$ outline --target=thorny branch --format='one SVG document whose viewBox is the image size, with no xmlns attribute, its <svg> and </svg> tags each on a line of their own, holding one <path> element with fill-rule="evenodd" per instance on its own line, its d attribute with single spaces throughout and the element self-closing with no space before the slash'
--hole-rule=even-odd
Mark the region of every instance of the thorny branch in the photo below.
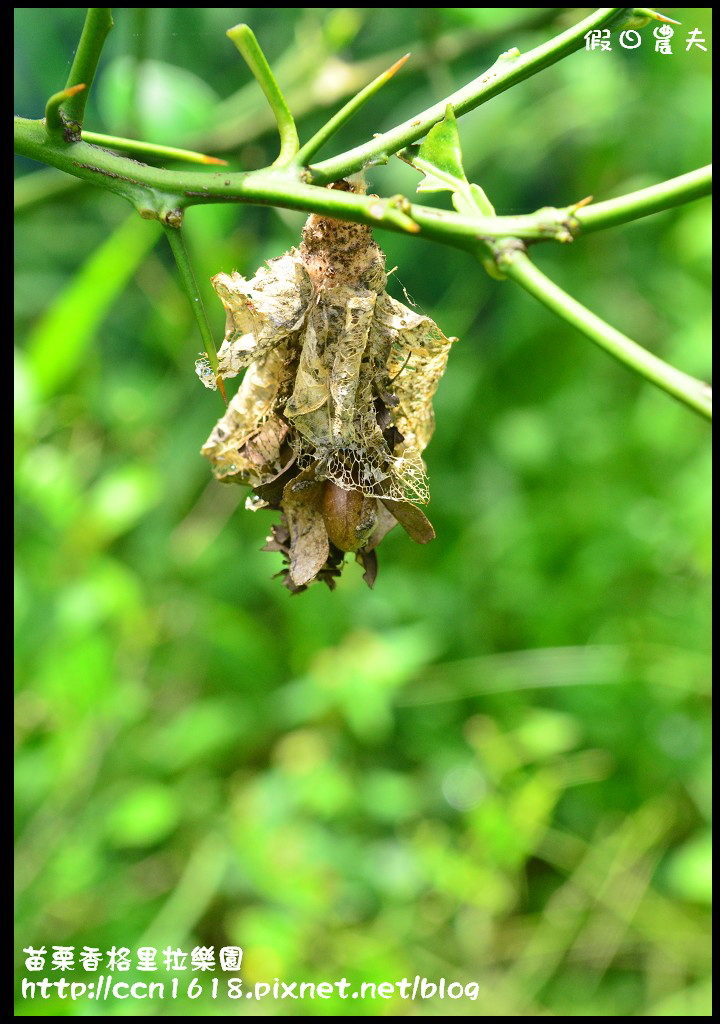
<svg viewBox="0 0 720 1024">
<path fill-rule="evenodd" d="M 248 173 L 178 171 L 152 167 L 83 140 L 79 131 L 88 91 L 77 86 L 91 83 L 105 37 L 111 26 L 110 9 L 89 9 L 88 13 L 78 53 L 65 90 L 49 100 L 47 121 L 15 118 L 15 151 L 117 193 L 130 201 L 144 218 L 159 219 L 170 232 L 180 227 L 184 210 L 191 205 L 224 202 L 274 205 L 401 232 L 409 232 L 471 252 L 487 265 L 491 258 L 556 313 L 585 332 L 573 300 L 540 274 L 525 274 L 528 264 L 519 262 L 512 271 L 508 253 L 524 251 L 527 245 L 546 240 L 569 242 L 582 233 L 633 220 L 710 193 L 710 168 L 704 168 L 621 198 L 582 206 L 576 203 L 563 208 L 545 208 L 526 216 L 509 217 L 449 212 L 409 202 L 404 196 L 381 198 L 320 187 L 370 165 L 383 162 L 429 132 L 443 117 L 448 105 L 458 117 L 581 48 L 587 31 L 604 28 L 618 29 L 634 16 L 649 14 L 644 8 L 600 8 L 576 25 L 524 54 L 510 49 L 474 81 L 408 121 L 358 147 L 303 169 L 290 157 L 297 152 L 292 118 L 260 50 L 249 63 L 279 117 L 284 165 Z M 632 369 L 705 415 L 709 415 L 708 389 L 627 340 L 628 346 L 614 345 L 614 354 Z M 595 329 L 607 339 L 615 330 L 594 317 Z M 665 387 L 661 379 L 673 379 L 673 387 Z"/>
</svg>

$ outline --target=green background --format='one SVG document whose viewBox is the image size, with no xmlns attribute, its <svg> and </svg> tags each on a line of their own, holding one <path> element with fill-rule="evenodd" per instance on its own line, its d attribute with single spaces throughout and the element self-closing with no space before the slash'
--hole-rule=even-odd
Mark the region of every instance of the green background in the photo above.
<svg viewBox="0 0 720 1024">
<path fill-rule="evenodd" d="M 245 491 L 215 483 L 198 451 L 223 408 L 198 382 L 192 367 L 201 343 L 164 240 L 121 200 L 84 184 L 54 194 L 55 172 L 44 172 L 34 196 L 25 188 L 17 221 L 17 961 L 23 977 L 24 946 L 243 946 L 242 980 L 395 981 L 405 976 L 480 983 L 478 1001 L 372 1001 L 18 1001 L 20 1015 L 704 1015 L 708 1015 L 709 791 L 708 738 L 708 428 L 702 420 L 610 359 L 508 282 L 494 282 L 464 254 L 415 238 L 377 232 L 393 274 L 389 289 L 459 338 L 435 401 L 437 431 L 426 453 L 437 540 L 419 548 L 398 528 L 382 542 L 377 587 L 369 592 L 351 561 L 333 594 L 319 585 L 294 598 L 274 578 L 280 556 L 260 552 L 272 516 L 243 510 Z M 85 126 L 224 154 L 234 170 L 261 167 L 276 158 L 277 144 L 260 92 L 224 32 L 239 20 L 249 22 L 281 79 L 304 141 L 339 104 L 348 78 L 359 87 L 410 48 L 412 61 L 320 154 L 328 157 L 410 117 L 478 75 L 511 45 L 526 51 L 582 16 L 568 9 L 116 9 Z M 650 26 L 639 50 L 576 54 L 459 120 L 466 168 L 503 214 L 617 195 L 690 170 L 708 161 L 711 35 L 708 9 L 681 9 L 671 56 L 655 54 Z M 539 266 L 594 311 L 683 370 L 708 377 L 709 199 L 623 227 L 533 251 Z M 297 242 L 304 217 L 283 210 L 215 206 L 189 210 L 186 231 L 214 333 L 221 340 L 225 317 L 208 281 L 220 269 L 247 274 Z M 16 9 L 18 114 L 40 118 L 47 95 L 63 87 L 85 9 Z M 370 173 L 371 191 L 413 196 L 418 173 L 395 159 Z M 685 50 L 686 32 L 701 27 L 709 51 Z M 156 61 L 135 76 L 137 57 Z M 38 168 L 18 160 L 19 175 Z"/>
</svg>

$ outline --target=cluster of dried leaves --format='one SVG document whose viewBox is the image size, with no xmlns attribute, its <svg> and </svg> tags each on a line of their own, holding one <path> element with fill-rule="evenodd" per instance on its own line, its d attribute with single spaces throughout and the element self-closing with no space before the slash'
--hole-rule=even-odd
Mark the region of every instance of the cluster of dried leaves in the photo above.
<svg viewBox="0 0 720 1024">
<path fill-rule="evenodd" d="M 421 454 L 433 433 L 432 398 L 444 371 L 451 342 L 428 317 L 413 312 L 386 294 L 385 258 L 367 227 L 312 215 L 304 227 L 301 246 L 271 261 L 249 281 L 236 272 L 216 275 L 212 282 L 227 311 L 226 337 L 218 355 L 220 377 L 233 377 L 246 368 L 241 386 L 202 449 L 218 479 L 249 485 L 253 490 L 247 507 L 281 510 L 280 524 L 274 526 L 266 548 L 285 555 L 284 583 L 293 592 L 303 591 L 313 580 L 322 580 L 332 588 L 349 551 L 364 568 L 364 579 L 372 587 L 377 571 L 376 546 L 398 521 L 416 542 L 425 543 L 434 537 L 433 528 L 416 503 L 424 503 L 430 498 Z M 201 364 L 197 372 L 210 386 L 214 384 Z M 357 188 L 343 181 L 331 187 L 353 190 Z"/>
</svg>

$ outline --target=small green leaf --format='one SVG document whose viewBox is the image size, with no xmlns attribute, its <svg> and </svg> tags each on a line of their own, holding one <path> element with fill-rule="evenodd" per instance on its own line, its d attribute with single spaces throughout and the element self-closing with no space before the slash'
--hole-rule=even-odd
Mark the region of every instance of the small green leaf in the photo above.
<svg viewBox="0 0 720 1024">
<path fill-rule="evenodd" d="M 462 153 L 457 123 L 452 106 L 448 103 L 444 119 L 433 127 L 419 149 L 409 147 L 404 154 L 405 159 L 426 175 L 416 189 L 419 193 L 451 191 L 454 208 L 460 213 L 472 216 L 479 213 L 484 216 L 494 216 L 495 210 L 480 186 L 468 182 L 462 163 Z"/>
<path fill-rule="evenodd" d="M 434 125 L 421 145 L 418 153 L 413 162 L 416 167 L 425 173 L 425 178 L 417 187 L 417 192 L 457 191 L 468 184 L 462 164 L 462 154 L 457 124 L 452 105 L 447 105 L 444 120 Z"/>
</svg>

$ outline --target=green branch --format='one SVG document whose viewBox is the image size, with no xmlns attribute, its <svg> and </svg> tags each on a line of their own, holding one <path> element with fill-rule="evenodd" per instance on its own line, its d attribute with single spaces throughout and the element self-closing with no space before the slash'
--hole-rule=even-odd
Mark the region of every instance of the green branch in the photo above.
<svg viewBox="0 0 720 1024">
<path fill-rule="evenodd" d="M 466 203 L 457 214 L 411 203 L 401 196 L 384 199 L 320 187 L 406 148 L 444 118 L 465 113 L 580 48 L 588 31 L 604 27 L 621 28 L 633 15 L 633 8 L 600 9 L 577 25 L 524 55 L 513 49 L 502 55 L 491 69 L 470 84 L 408 122 L 344 154 L 303 171 L 298 163 L 307 159 L 400 67 L 400 61 L 350 100 L 300 151 L 294 120 L 251 29 L 241 24 L 228 32 L 261 85 L 276 116 L 282 149 L 273 167 L 249 173 L 202 173 L 154 168 L 81 139 L 77 125 L 68 122 L 67 105 L 87 89 L 79 82 L 48 100 L 46 122 L 15 118 L 16 151 L 107 189 L 129 200 L 144 218 L 159 219 L 165 227 L 185 289 L 191 301 L 212 370 L 217 374 L 217 355 L 180 229 L 184 210 L 191 205 L 224 202 L 270 205 L 315 213 L 397 231 L 415 233 L 466 250 L 497 267 L 623 363 L 703 415 L 710 416 L 709 389 L 700 381 L 677 371 L 595 316 L 550 281 L 526 257 L 523 243 L 551 239 L 568 243 L 579 234 L 636 219 L 709 193 L 710 168 L 704 168 L 620 198 L 591 205 L 575 204 L 564 209 L 546 208 L 525 216 L 497 217 L 489 206 Z M 82 37 L 88 39 L 85 57 L 74 64 L 85 69 L 91 82 L 105 34 L 90 28 L 90 14 Z M 128 141 L 93 135 L 88 138 L 108 145 L 141 147 Z M 171 155 L 167 147 L 155 147 L 156 154 Z"/>
<path fill-rule="evenodd" d="M 568 238 L 567 211 L 510 217 L 470 217 L 409 203 L 403 196 L 386 199 L 343 192 L 305 184 L 298 168 L 267 169 L 246 173 L 201 172 L 192 170 L 171 170 L 149 166 L 81 141 L 69 146 L 48 138 L 43 122 L 15 118 L 16 152 L 59 168 L 124 197 L 146 218 L 175 222 L 184 209 L 192 205 L 224 202 L 272 205 L 304 212 L 312 212 L 396 231 L 418 231 L 428 238 L 473 251 L 480 240 L 514 236 L 531 239 Z"/>
<path fill-rule="evenodd" d="M 113 25 L 110 8 L 89 8 L 70 72 L 66 84 L 67 90 L 81 83 L 85 85 L 85 91 L 76 93 L 64 104 L 63 111 L 67 118 L 76 124 L 78 128 L 82 126 L 87 99 L 95 74 L 105 40 Z"/>
<path fill-rule="evenodd" d="M 571 217 L 583 234 L 635 220 L 710 194 L 712 190 L 712 164 L 704 167 L 641 190 L 613 199 L 577 208 Z"/>
<path fill-rule="evenodd" d="M 500 56 L 494 65 L 480 76 L 461 89 L 435 104 L 415 117 L 359 146 L 328 160 L 322 161 L 311 168 L 312 182 L 317 184 L 335 181 L 367 166 L 386 161 L 390 156 L 426 135 L 433 125 L 443 119 L 447 105 L 452 105 L 455 115 L 460 116 L 583 47 L 585 33 L 595 29 L 613 27 L 627 18 L 633 9 L 625 8 L 598 9 L 576 25 L 524 54 L 511 50 Z"/>
<path fill-rule="evenodd" d="M 512 237 L 530 242 L 546 240 L 569 242 L 577 234 L 658 211 L 707 193 L 709 178 L 705 168 L 628 196 L 584 207 L 544 208 L 531 214 L 515 216 L 468 216 L 410 203 L 400 197 L 381 199 L 333 190 L 304 183 L 298 168 L 265 169 L 248 173 L 215 173 L 155 168 L 82 141 L 71 145 L 49 138 L 42 122 L 15 118 L 15 148 L 18 153 L 44 162 L 123 196 L 146 218 L 172 218 L 191 205 L 225 202 L 270 205 L 306 212 L 313 212 L 396 231 L 415 230 L 427 238 L 474 252 L 479 241 Z"/>
<path fill-rule="evenodd" d="M 583 231 L 592 231 L 660 211 L 707 194 L 710 187 L 710 168 L 700 169 L 624 197 L 579 208 L 577 204 L 564 208 L 544 208 L 528 215 L 505 217 L 460 215 L 395 199 L 378 199 L 304 184 L 297 169 L 265 170 L 248 173 L 206 173 L 153 168 L 81 141 L 72 145 L 48 138 L 42 122 L 15 118 L 16 151 L 115 192 L 132 202 L 144 217 L 164 219 L 192 205 L 219 202 L 269 204 L 305 212 L 314 212 L 397 231 L 415 230 L 431 239 L 474 251 L 479 241 L 511 237 L 528 241 L 554 240 L 567 242 Z"/>
<path fill-rule="evenodd" d="M 283 175 L 267 170 L 250 174 L 204 175 L 148 167 L 81 142 L 65 148 L 48 138 L 41 124 L 20 118 L 15 123 L 17 151 L 116 192 L 131 201 L 143 216 L 164 219 L 193 204 L 212 202 L 250 202 L 272 204 L 305 211 L 312 211 L 394 230 L 419 230 L 429 238 L 445 241 L 463 248 L 475 248 L 479 239 L 511 235 L 528 239 L 553 238 L 568 240 L 571 236 L 565 215 L 514 218 L 464 217 L 408 204 L 407 200 L 379 200 L 302 185 L 296 170 L 288 168 Z M 457 114 L 466 111 L 581 46 L 586 31 L 624 19 L 629 9 L 603 9 L 524 56 L 504 55 L 490 71 L 450 98 Z M 280 160 L 297 153 L 297 133 L 279 89 L 250 30 L 244 25 L 230 31 L 272 102 L 283 139 Z M 389 148 L 389 136 L 394 136 L 396 149 L 421 135 L 444 115 L 446 100 L 412 121 L 406 131 L 402 126 L 369 145 Z M 343 162 L 342 174 L 361 169 L 367 155 L 359 150 L 360 156 Z M 327 165 L 318 165 L 313 173 L 319 182 L 319 169 Z M 333 180 L 333 174 L 326 174 L 326 180 Z"/>
<path fill-rule="evenodd" d="M 524 252 L 509 246 L 504 252 L 500 252 L 497 259 L 500 268 L 506 276 L 514 280 L 552 311 L 579 330 L 591 340 L 629 368 L 708 419 L 712 416 L 711 392 L 709 387 L 701 381 L 672 367 L 602 320 L 556 285 L 532 263 Z"/>
<path fill-rule="evenodd" d="M 294 159 L 299 147 L 299 141 L 294 120 L 285 99 L 253 32 L 246 24 L 239 24 L 226 33 L 243 57 L 264 92 L 276 118 L 281 144 L 280 153 L 272 166 L 284 166 Z"/>
</svg>

